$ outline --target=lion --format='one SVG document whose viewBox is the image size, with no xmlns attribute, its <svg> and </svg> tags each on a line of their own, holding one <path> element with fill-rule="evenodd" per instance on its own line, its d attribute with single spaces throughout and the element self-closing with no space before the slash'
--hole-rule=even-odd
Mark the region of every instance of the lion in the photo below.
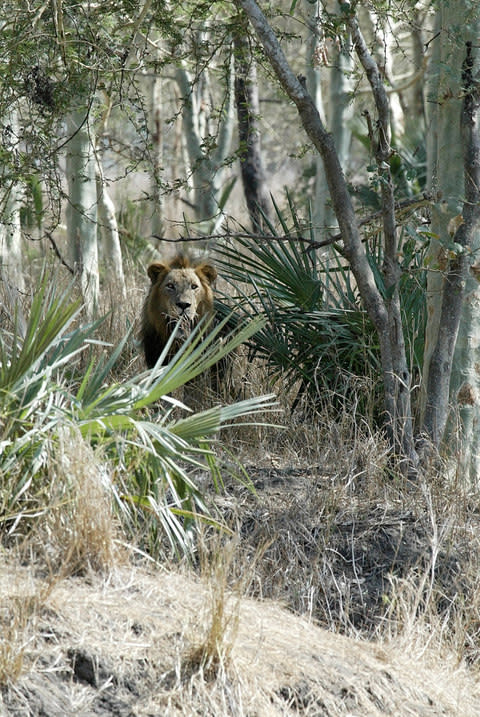
<svg viewBox="0 0 480 717">
<path fill-rule="evenodd" d="M 151 284 L 143 309 L 140 337 L 147 366 L 152 369 L 156 364 L 176 326 L 180 322 L 173 343 L 165 359 L 166 364 L 201 318 L 214 313 L 214 299 L 213 288 L 217 275 L 216 267 L 206 262 L 196 262 L 183 254 L 179 254 L 169 261 L 152 263 L 147 270 Z"/>
</svg>

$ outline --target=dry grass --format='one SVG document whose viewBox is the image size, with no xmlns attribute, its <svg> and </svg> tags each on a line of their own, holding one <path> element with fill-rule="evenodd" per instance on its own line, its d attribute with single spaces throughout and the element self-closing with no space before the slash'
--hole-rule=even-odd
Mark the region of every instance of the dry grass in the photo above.
<svg viewBox="0 0 480 717">
<path fill-rule="evenodd" d="M 233 607 L 239 621 L 228 659 L 218 664 L 214 672 L 206 674 L 200 663 L 195 670 L 190 657 L 196 640 L 199 619 L 212 597 L 208 586 L 190 576 L 158 571 L 151 574 L 140 568 L 117 570 L 107 580 L 71 578 L 55 584 L 37 617 L 37 630 L 26 648 L 24 658 L 30 670 L 3 694 L 7 714 L 76 714 L 189 715 L 344 715 L 477 715 L 480 708 L 480 690 L 465 670 L 447 659 L 441 662 L 428 651 L 411 651 L 408 657 L 395 644 L 373 645 L 343 637 L 321 629 L 273 604 L 244 599 Z M 2 603 L 10 598 L 11 584 L 3 569 L 0 582 Z"/>
<path fill-rule="evenodd" d="M 267 419 L 278 427 L 230 428 L 226 446 L 215 447 L 226 456 L 222 495 L 209 490 L 210 479 L 204 472 L 194 476 L 211 505 L 232 529 L 233 539 L 207 531 L 199 548 L 197 564 L 187 566 L 182 574 L 156 566 L 147 571 L 117 548 L 122 537 L 112 509 L 109 466 L 102 453 L 71 431 L 65 432 L 49 456 L 47 510 L 22 548 L 21 559 L 7 555 L 0 569 L 0 674 L 5 714 L 56 716 L 60 714 L 181 715 L 266 715 L 480 715 L 478 672 L 480 661 L 480 527 L 477 492 L 437 461 L 416 485 L 400 478 L 383 437 L 355 415 L 353 399 L 349 410 L 333 418 L 304 405 L 290 415 L 291 397 L 280 394 L 281 412 Z M 265 392 L 265 378 L 258 366 L 249 366 L 242 372 L 242 389 L 247 395 Z M 116 316 L 101 337 L 115 344 L 120 336 L 125 317 Z M 135 372 L 139 361 L 133 343 L 129 345 L 120 372 Z M 246 463 L 255 491 L 231 478 L 240 474 L 238 459 Z"/>
<path fill-rule="evenodd" d="M 100 450 L 95 451 L 82 437 L 80 433 L 70 427 L 61 434 L 50 461 L 49 472 L 52 478 L 49 504 L 55 508 L 47 511 L 44 523 L 38 527 L 46 532 L 42 544 L 47 546 L 51 565 L 55 573 L 67 575 L 93 570 L 102 572 L 111 568 L 121 557 L 116 543 L 117 525 L 114 514 L 109 470 Z"/>
<path fill-rule="evenodd" d="M 66 426 L 64 431 L 60 432 L 55 443 L 50 444 L 47 473 L 42 496 L 37 496 L 38 510 L 32 517 L 32 529 L 21 542 L 16 541 L 17 549 L 23 560 L 31 561 L 37 570 L 43 570 L 55 577 L 86 573 L 90 571 L 104 572 L 123 559 L 118 542 L 118 527 L 114 512 L 108 463 L 104 460 L 100 449 L 94 450 L 72 426 Z"/>
<path fill-rule="evenodd" d="M 228 497 L 213 498 L 222 516 L 241 537 L 239 551 L 242 562 L 263 549 L 263 558 L 256 562 L 249 594 L 281 601 L 296 613 L 305 615 L 332 631 L 379 640 L 401 639 L 407 650 L 409 641 L 434 645 L 450 650 L 460 662 L 480 663 L 480 524 L 475 491 L 458 482 L 445 481 L 437 463 L 433 471 L 414 484 L 404 480 L 395 469 L 384 440 L 347 414 L 336 423 L 324 423 L 319 415 L 309 422 L 291 415 L 289 429 L 257 444 L 255 462 L 244 445 L 244 458 L 257 494 L 231 481 Z"/>
</svg>

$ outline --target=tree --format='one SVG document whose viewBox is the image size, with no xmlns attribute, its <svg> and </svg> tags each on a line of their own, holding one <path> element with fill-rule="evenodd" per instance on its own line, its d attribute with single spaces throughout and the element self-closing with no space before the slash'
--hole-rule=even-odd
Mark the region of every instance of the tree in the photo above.
<svg viewBox="0 0 480 717">
<path fill-rule="evenodd" d="M 388 161 L 390 154 L 390 131 L 388 99 L 376 64 L 368 51 L 356 19 L 349 6 L 344 9 L 343 19 L 350 32 L 355 49 L 369 81 L 378 114 L 377 125 L 378 131 L 374 137 L 371 124 L 371 139 L 377 146 L 376 157 L 384 204 L 383 220 L 385 239 L 384 266 L 386 296 L 384 297 L 378 287 L 365 249 L 362 243 L 354 209 L 332 135 L 326 130 L 316 107 L 305 86 L 293 72 L 270 25 L 254 0 L 236 0 L 236 4 L 244 10 L 251 22 L 267 57 L 285 92 L 296 106 L 305 131 L 322 157 L 331 198 L 343 241 L 343 253 L 349 262 L 367 310 L 379 336 L 385 397 L 386 426 L 393 444 L 412 466 L 417 464 L 417 456 L 414 443 L 410 393 L 410 377 L 406 357 L 399 303 L 398 284 L 399 276 L 392 180 Z"/>
<path fill-rule="evenodd" d="M 331 198 L 343 240 L 343 253 L 349 262 L 367 310 L 379 336 L 385 395 L 386 420 L 394 444 L 412 464 L 417 462 L 411 413 L 410 378 L 403 334 L 401 298 L 399 291 L 400 269 L 399 265 L 394 186 L 390 165 L 392 150 L 390 142 L 390 104 L 378 65 L 368 50 L 352 6 L 344 4 L 341 9 L 341 19 L 350 33 L 357 57 L 369 82 L 376 112 L 375 122 L 366 111 L 369 136 L 374 155 L 382 203 L 383 237 L 382 283 L 377 285 L 358 231 L 358 225 L 332 136 L 326 130 L 312 99 L 289 65 L 272 28 L 254 0 L 237 0 L 237 4 L 245 11 L 284 90 L 296 106 L 305 130 L 322 157 Z M 477 77 L 477 49 L 464 31 L 456 64 L 459 86 L 449 85 L 446 97 L 458 101 L 452 115 L 444 114 L 445 134 L 438 128 L 438 141 L 447 139 L 452 146 L 452 118 L 461 130 L 453 150 L 461 150 L 463 161 L 449 159 L 450 166 L 459 167 L 464 179 L 464 191 L 452 195 L 455 211 L 449 224 L 450 239 L 440 244 L 439 257 L 443 253 L 444 265 L 435 266 L 442 286 L 435 303 L 438 309 L 429 328 L 437 327 L 433 348 L 429 356 L 429 372 L 425 387 L 425 413 L 422 427 L 435 446 L 439 446 L 444 434 L 448 412 L 449 385 L 461 312 L 465 309 L 464 288 L 470 269 L 476 274 L 472 259 L 479 218 L 480 154 L 478 131 L 479 85 Z M 469 383 L 464 380 L 459 389 L 459 399 L 464 407 L 476 402 Z M 465 24 L 468 16 L 472 28 L 472 14 L 478 21 L 478 12 L 465 2 Z M 446 9 L 441 24 L 444 32 L 452 21 Z M 470 315 L 465 323 L 469 330 L 473 327 L 470 308 Z M 447 166 L 441 174 L 448 177 Z M 462 186 L 456 176 L 456 187 Z M 440 106 L 437 111 L 440 118 L 442 111 Z"/>
<path fill-rule="evenodd" d="M 437 446 L 442 439 L 452 405 L 459 414 L 462 439 L 462 463 L 465 476 L 478 481 L 480 474 L 477 431 L 479 416 L 480 388 L 477 367 L 477 351 L 480 343 L 477 306 L 480 298 L 476 266 L 476 254 L 480 246 L 479 215 L 480 163 L 477 73 L 480 61 L 475 45 L 480 27 L 479 10 L 466 1 L 454 5 L 442 4 L 437 11 L 436 22 L 437 39 L 434 46 L 434 61 L 431 68 L 429 96 L 431 131 L 429 149 L 429 162 L 432 188 L 441 196 L 441 202 L 432 213 L 432 239 L 430 248 L 428 296 L 430 321 L 427 328 L 425 363 L 424 367 L 425 383 L 423 395 L 424 429 Z"/>
<path fill-rule="evenodd" d="M 79 102 L 79 107 L 70 114 L 67 121 L 67 126 L 70 136 L 67 148 L 66 168 L 68 188 L 67 228 L 74 265 L 80 276 L 81 290 L 88 316 L 92 317 L 98 305 L 99 289 L 97 232 L 97 191 L 96 178 L 95 143 L 90 122 L 88 102 Z"/>
<path fill-rule="evenodd" d="M 346 172 L 350 155 L 351 131 L 350 124 L 353 112 L 351 71 L 353 67 L 351 56 L 351 40 L 348 34 L 334 42 L 329 41 L 326 34 L 322 17 L 322 3 L 304 0 L 308 28 L 307 61 L 306 77 L 307 88 L 315 103 L 323 122 L 330 126 L 342 169 Z M 315 235 L 321 241 L 327 232 L 337 225 L 330 201 L 327 182 L 321 157 L 318 153 L 315 159 L 315 184 L 312 213 Z M 322 94 L 322 75 L 327 74 L 328 84 L 328 111 L 325 110 Z M 338 11 L 338 1 L 333 2 L 334 11 Z"/>
<path fill-rule="evenodd" d="M 269 218 L 270 214 L 270 200 L 267 189 L 261 150 L 261 135 L 259 125 L 259 103 L 256 64 L 254 57 L 250 50 L 248 39 L 246 17 L 242 15 L 235 27 L 234 37 L 235 59 L 235 99 L 237 114 L 239 145 L 239 158 L 243 187 L 252 226 L 255 231 L 260 231 L 264 224 L 264 217 Z"/>
<path fill-rule="evenodd" d="M 3 142 L 3 155 L 0 168 L 0 264 L 1 279 L 6 282 L 12 290 L 25 291 L 25 284 L 23 274 L 23 262 L 21 248 L 20 204 L 19 197 L 21 193 L 20 183 L 16 176 L 15 167 L 19 141 L 19 127 L 17 110 L 14 104 L 3 118 L 2 126 Z"/>
<path fill-rule="evenodd" d="M 194 194 L 193 206 L 196 220 L 201 221 L 215 217 L 218 213 L 224 163 L 230 148 L 233 131 L 233 109 L 234 105 L 233 68 L 231 60 L 229 62 L 224 96 L 220 104 L 221 108 L 218 117 L 214 116 L 212 103 L 209 97 L 209 74 L 206 66 L 194 77 L 187 68 L 186 62 L 181 60 L 176 70 L 176 78 L 182 98 L 182 112 L 184 135 L 190 165 Z M 205 37 L 206 30 L 202 30 L 197 37 L 198 47 L 208 43 Z M 213 121 L 218 124 L 214 132 L 212 125 Z"/>
<path fill-rule="evenodd" d="M 142 31 L 150 29 L 155 17 L 167 37 L 171 29 L 169 12 L 157 3 L 133 2 L 125 6 L 108 0 L 100 5 L 67 1 L 44 4 L 36 0 L 31 3 L 3 2 L 0 102 L 0 115 L 7 124 L 7 109 L 15 107 L 19 123 L 15 143 L 15 161 L 8 163 L 9 184 L 18 188 L 11 196 L 20 210 L 30 199 L 27 194 L 32 177 L 38 178 L 43 190 L 43 218 L 47 216 L 48 236 L 52 237 L 63 220 L 64 187 L 62 181 L 64 161 L 68 164 L 69 200 L 68 222 L 73 223 L 69 236 L 76 244 L 72 253 L 82 271 L 82 288 L 91 311 L 98 297 L 95 240 L 97 208 L 103 215 L 103 228 L 113 228 L 112 204 L 101 171 L 99 185 L 102 189 L 97 207 L 95 174 L 98 167 L 94 137 L 97 126 L 96 105 L 102 89 L 116 108 L 120 106 L 124 116 L 133 115 L 142 105 L 141 92 L 136 83 L 146 64 Z M 2 209 L 2 226 L 17 227 L 19 222 L 6 221 L 6 194 Z M 118 267 L 118 243 L 115 238 L 116 262 Z M 131 172 L 127 159 L 125 173 Z M 116 235 L 110 231 L 110 239 Z"/>
</svg>

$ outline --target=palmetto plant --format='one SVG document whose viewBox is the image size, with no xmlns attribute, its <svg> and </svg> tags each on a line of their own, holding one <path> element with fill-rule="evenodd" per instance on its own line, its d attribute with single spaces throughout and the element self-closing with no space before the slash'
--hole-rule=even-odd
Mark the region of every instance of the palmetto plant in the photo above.
<svg viewBox="0 0 480 717">
<path fill-rule="evenodd" d="M 333 254 L 324 259 L 308 249 L 308 239 L 313 240 L 301 225 L 292 206 L 293 226 L 289 226 L 278 209 L 281 235 L 271 226 L 271 235 L 260 239 L 243 236 L 218 249 L 223 273 L 237 289 L 236 311 L 238 316 L 262 316 L 266 323 L 249 341 L 252 355 L 263 358 L 273 379 L 281 376 L 286 386 L 294 386 L 302 392 L 306 391 L 317 401 L 328 394 L 328 401 L 340 402 L 351 389 L 352 377 L 376 375 L 379 364 L 378 347 L 372 326 L 361 305 L 350 274 L 339 257 Z"/>
<path fill-rule="evenodd" d="M 307 392 L 317 405 L 326 399 L 325 404 L 341 407 L 350 402 L 352 388 L 364 386 L 363 380 L 367 380 L 368 390 L 360 390 L 358 408 L 370 416 L 381 410 L 380 357 L 376 333 L 361 303 L 353 277 L 341 256 L 333 247 L 325 254 L 320 254 L 311 247 L 315 244 L 311 223 L 299 220 L 294 204 L 290 201 L 288 222 L 277 206 L 278 228 L 269 225 L 270 235 L 260 238 L 243 234 L 217 249 L 223 274 L 235 288 L 237 297 L 235 302 L 237 316 L 263 317 L 266 325 L 249 340 L 251 355 L 263 359 L 272 377 L 276 379 L 281 377 L 285 385 L 294 387 L 298 395 Z M 423 259 L 413 239 L 405 232 L 402 261 L 410 267 L 416 262 L 418 271 L 403 274 L 400 288 L 404 307 L 405 332 L 410 349 L 412 368 L 421 366 L 423 351 L 421 340 L 425 306 Z M 381 264 L 381 257 L 371 261 L 373 269 Z M 377 270 L 377 283 L 381 286 L 384 280 Z M 369 251 L 379 253 L 377 244 Z M 228 304 L 218 309 L 228 312 Z"/>
<path fill-rule="evenodd" d="M 0 526 L 9 534 L 24 533 L 37 518 L 52 509 L 47 488 L 55 478 L 51 462 L 66 431 L 98 450 L 104 462 L 105 490 L 109 491 L 124 525 L 132 528 L 143 527 L 147 547 L 155 550 L 155 536 L 167 537 L 175 551 L 188 551 L 191 547 L 190 529 L 198 517 L 209 519 L 201 491 L 190 476 L 193 466 L 216 472 L 218 467 L 209 441 L 221 428 L 243 416 L 254 422 L 257 415 L 272 406 L 273 396 L 254 398 L 228 406 L 220 406 L 175 418 L 171 408 L 180 404 L 170 397 L 171 392 L 202 373 L 262 326 L 261 319 L 218 342 L 218 335 L 225 328 L 200 326 L 172 360 L 165 367 L 160 359 L 157 367 L 121 381 L 112 379 L 112 370 L 122 351 L 128 336 L 102 360 L 96 350 L 88 357 L 100 321 L 73 327 L 79 319 L 80 306 L 56 291 L 54 283 L 45 277 L 32 302 L 27 321 L 18 314 L 0 336 Z"/>
</svg>

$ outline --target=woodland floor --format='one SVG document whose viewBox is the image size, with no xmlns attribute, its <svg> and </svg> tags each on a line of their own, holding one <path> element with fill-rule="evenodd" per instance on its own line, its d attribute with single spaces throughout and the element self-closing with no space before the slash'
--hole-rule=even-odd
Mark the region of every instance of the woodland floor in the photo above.
<svg viewBox="0 0 480 717">
<path fill-rule="evenodd" d="M 42 571 L 10 561 L 6 552 L 0 568 L 0 620 L 5 628 L 0 658 L 5 661 L 18 651 L 19 677 L 1 691 L 0 715 L 55 717 L 62 715 L 116 715 L 120 717 L 174 715 L 250 716 L 289 715 L 457 715 L 465 717 L 480 715 L 480 686 L 472 633 L 465 635 L 462 664 L 450 647 L 430 649 L 428 631 L 432 629 L 432 603 L 446 626 L 459 594 L 468 593 L 468 573 L 472 568 L 472 535 L 480 536 L 480 515 L 471 512 L 468 526 L 453 518 L 448 528 L 438 513 L 442 506 L 421 486 L 377 485 L 372 493 L 365 482 L 371 479 L 357 456 L 341 487 L 323 463 L 298 468 L 263 456 L 262 465 L 247 465 L 256 493 L 233 480 L 225 494 L 211 496 L 220 516 L 234 529 L 237 537 L 224 544 L 224 563 L 200 559 L 197 569 L 168 569 L 126 558 L 105 576 L 93 575 L 51 579 Z"/>
</svg>

